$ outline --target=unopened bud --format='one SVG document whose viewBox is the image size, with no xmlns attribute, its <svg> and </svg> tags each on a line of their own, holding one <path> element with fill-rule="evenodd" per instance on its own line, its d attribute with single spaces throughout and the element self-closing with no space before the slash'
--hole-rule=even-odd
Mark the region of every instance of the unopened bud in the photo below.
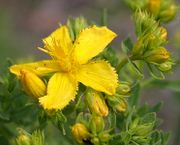
<svg viewBox="0 0 180 145">
<path fill-rule="evenodd" d="M 114 107 L 120 112 L 125 112 L 127 108 L 127 103 L 123 100 L 122 100 Z"/>
<path fill-rule="evenodd" d="M 172 63 L 168 61 L 166 62 L 165 62 L 161 64 L 158 65 L 158 69 L 164 72 L 167 71 L 171 70 L 172 68 Z"/>
<path fill-rule="evenodd" d="M 111 135 L 109 133 L 105 132 L 99 134 L 99 138 L 101 142 L 107 142 L 111 139 Z"/>
<path fill-rule="evenodd" d="M 129 93 L 131 89 L 129 85 L 126 83 L 119 83 L 118 87 L 117 88 L 117 93 L 121 95 L 125 95 Z"/>
<path fill-rule="evenodd" d="M 172 20 L 173 18 L 174 20 L 174 16 L 175 17 L 177 12 L 177 8 L 175 4 L 172 4 L 165 9 L 160 12 L 159 16 L 160 20 L 164 22 L 168 22 Z"/>
<path fill-rule="evenodd" d="M 136 56 L 141 54 L 143 45 L 143 39 L 139 39 L 139 41 L 138 39 L 134 46 L 132 52 L 133 50 L 133 56 Z"/>
<path fill-rule="evenodd" d="M 135 133 L 139 136 L 145 136 L 151 133 L 153 127 L 153 123 L 149 123 L 149 124 L 138 125 L 134 130 Z"/>
<path fill-rule="evenodd" d="M 87 104 L 91 112 L 96 114 L 100 116 L 107 116 L 109 112 L 108 107 L 104 99 L 101 94 L 95 91 L 96 90 L 89 89 L 86 94 L 86 98 Z"/>
<path fill-rule="evenodd" d="M 22 134 L 18 136 L 16 140 L 17 144 L 20 145 L 31 145 L 31 141 L 30 137 L 24 134 Z"/>
<path fill-rule="evenodd" d="M 90 122 L 90 126 L 91 132 L 95 133 L 99 133 L 99 132 L 103 131 L 104 127 L 105 126 L 104 121 L 102 117 L 97 115 L 93 115 L 91 118 Z"/>
<path fill-rule="evenodd" d="M 99 145 L 100 143 L 99 139 L 100 138 L 94 137 L 91 139 L 91 143 L 93 143 L 93 145 Z"/>
<path fill-rule="evenodd" d="M 90 137 L 90 132 L 89 134 L 88 130 L 85 125 L 80 123 L 76 123 L 72 128 L 71 130 L 74 137 L 78 143 L 83 143 L 83 141 L 89 139 Z"/>
<path fill-rule="evenodd" d="M 37 75 L 30 71 L 23 69 L 22 71 L 21 69 L 21 74 L 20 79 L 24 88 L 25 92 L 29 95 L 33 97 L 38 98 L 44 96 L 46 92 L 46 86 L 45 84 Z"/>
<path fill-rule="evenodd" d="M 149 0 L 148 4 L 148 8 L 150 12 L 156 16 L 158 13 L 160 9 L 161 1 L 162 0 Z"/>
<path fill-rule="evenodd" d="M 137 118 L 130 123 L 130 127 L 128 128 L 132 129 L 136 128 L 138 125 L 140 121 L 140 120 L 141 119 Z"/>
<path fill-rule="evenodd" d="M 167 30 L 163 27 L 160 28 L 161 38 L 163 40 L 167 40 Z"/>
<path fill-rule="evenodd" d="M 166 61 L 170 58 L 170 54 L 165 48 L 161 47 L 159 48 L 154 49 L 147 51 L 144 55 L 144 56 L 145 61 L 152 63 L 162 63 Z"/>
</svg>

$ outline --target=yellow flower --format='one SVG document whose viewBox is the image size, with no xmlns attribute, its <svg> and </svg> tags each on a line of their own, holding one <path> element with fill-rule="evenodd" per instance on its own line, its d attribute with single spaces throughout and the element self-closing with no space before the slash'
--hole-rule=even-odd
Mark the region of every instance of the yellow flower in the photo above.
<svg viewBox="0 0 180 145">
<path fill-rule="evenodd" d="M 52 60 L 45 60 L 37 62 L 25 64 L 15 65 L 10 68 L 10 71 L 20 77 L 22 69 L 26 69 L 34 73 L 39 76 L 44 76 L 48 74 L 53 74 L 48 83 L 47 90 L 47 94 L 39 98 L 40 104 L 46 109 L 63 109 L 72 100 L 74 100 L 78 86 L 78 81 L 98 91 L 104 92 L 110 95 L 114 94 L 117 86 L 117 75 L 111 65 L 105 61 L 101 60 L 95 61 L 91 61 L 91 59 L 103 51 L 106 46 L 116 37 L 116 34 L 107 28 L 105 27 L 99 27 L 95 26 L 82 30 L 79 34 L 76 40 L 73 43 L 69 34 L 68 29 L 65 25 L 59 28 L 48 37 L 43 40 L 45 47 L 39 49 L 49 54 L 52 58 Z"/>
</svg>

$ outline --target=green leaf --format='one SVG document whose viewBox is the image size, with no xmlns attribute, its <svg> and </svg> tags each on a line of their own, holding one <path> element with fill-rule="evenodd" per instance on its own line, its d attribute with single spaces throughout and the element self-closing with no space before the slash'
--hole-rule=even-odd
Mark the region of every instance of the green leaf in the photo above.
<svg viewBox="0 0 180 145">
<path fill-rule="evenodd" d="M 151 113 L 146 114 L 142 117 L 141 122 L 142 124 L 153 123 L 156 121 L 156 113 L 153 112 Z"/>
<path fill-rule="evenodd" d="M 127 54 L 131 52 L 133 48 L 133 43 L 131 39 L 130 38 L 129 36 L 128 38 L 121 43 L 121 47 L 123 51 L 123 52 Z"/>
<path fill-rule="evenodd" d="M 116 127 L 116 113 L 115 112 L 111 110 L 108 116 L 109 126 L 109 128 L 111 128 L 115 129 Z"/>
<path fill-rule="evenodd" d="M 140 80 L 144 78 L 144 76 L 140 69 L 139 68 L 134 62 L 129 59 L 130 60 L 128 60 L 130 65 L 132 66 L 133 70 L 135 70 L 135 73 L 137 73 L 138 77 L 137 79 Z"/>
<path fill-rule="evenodd" d="M 129 102 L 130 106 L 137 106 L 139 104 L 140 90 L 140 84 L 138 83 L 132 88 L 131 95 L 129 98 Z"/>
<path fill-rule="evenodd" d="M 150 73 L 153 78 L 160 80 L 164 80 L 165 78 L 164 74 L 162 72 L 156 68 L 157 67 L 148 63 L 147 64 L 148 68 Z"/>
</svg>

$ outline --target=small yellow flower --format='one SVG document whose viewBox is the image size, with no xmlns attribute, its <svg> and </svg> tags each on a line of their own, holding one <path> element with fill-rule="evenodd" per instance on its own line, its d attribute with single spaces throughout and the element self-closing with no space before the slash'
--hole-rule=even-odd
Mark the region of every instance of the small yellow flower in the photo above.
<svg viewBox="0 0 180 145">
<path fill-rule="evenodd" d="M 85 125 L 80 123 L 76 123 L 72 128 L 71 131 L 74 137 L 78 143 L 83 143 L 83 140 L 88 140 L 86 139 L 90 138 L 90 132 L 89 134 L 88 130 Z"/>
<path fill-rule="evenodd" d="M 21 73 L 20 79 L 26 93 L 31 96 L 37 98 L 38 98 L 46 94 L 46 86 L 42 80 L 35 74 L 27 70 L 23 69 L 22 69 L 20 73 Z"/>
<path fill-rule="evenodd" d="M 96 90 L 104 92 L 110 95 L 114 94 L 117 86 L 117 75 L 111 65 L 105 61 L 100 60 L 96 61 L 91 61 L 91 59 L 103 51 L 106 46 L 116 37 L 116 34 L 110 30 L 106 27 L 99 27 L 95 26 L 82 30 L 79 34 L 74 42 L 71 40 L 68 29 L 65 25 L 59 28 L 48 37 L 43 40 L 45 47 L 39 49 L 49 54 L 53 59 L 51 60 L 45 60 L 38 62 L 25 64 L 15 65 L 10 68 L 11 72 L 19 76 L 22 69 L 26 69 L 34 73 L 39 76 L 44 76 L 48 74 L 53 73 L 53 75 L 50 79 L 48 83 L 47 90 L 47 94 L 39 99 L 40 104 L 46 109 L 63 109 L 72 100 L 74 100 L 78 86 L 78 81 Z"/>
</svg>

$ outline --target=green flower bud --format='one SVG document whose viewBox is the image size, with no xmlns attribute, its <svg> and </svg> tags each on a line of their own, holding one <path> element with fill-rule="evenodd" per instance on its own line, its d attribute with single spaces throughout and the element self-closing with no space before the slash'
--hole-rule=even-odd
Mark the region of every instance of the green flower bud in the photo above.
<svg viewBox="0 0 180 145">
<path fill-rule="evenodd" d="M 86 101 L 89 108 L 91 112 L 96 114 L 100 116 L 107 116 L 109 112 L 108 106 L 107 106 L 105 101 L 101 94 L 95 91 L 96 90 L 89 89 L 86 94 Z"/>
<path fill-rule="evenodd" d="M 153 123 L 149 123 L 149 124 L 138 125 L 137 127 L 133 129 L 134 133 L 139 136 L 145 136 L 151 133 L 151 132 L 153 128 Z"/>
<path fill-rule="evenodd" d="M 100 143 L 99 139 L 96 137 L 95 137 L 91 139 L 91 143 L 93 143 L 93 145 L 99 145 Z"/>
<path fill-rule="evenodd" d="M 99 138 L 101 142 L 107 142 L 111 139 L 111 135 L 109 133 L 105 132 L 99 134 Z"/>
<path fill-rule="evenodd" d="M 162 63 L 166 61 L 170 58 L 170 54 L 165 48 L 161 47 L 160 48 L 154 49 L 147 51 L 144 55 L 144 60 L 150 63 Z"/>
<path fill-rule="evenodd" d="M 119 84 L 116 91 L 117 91 L 117 93 L 121 95 L 125 95 L 129 93 L 131 89 L 129 85 L 126 83 L 119 83 Z"/>
<path fill-rule="evenodd" d="M 177 8 L 175 4 L 170 4 L 172 5 L 168 6 L 169 7 L 165 9 L 161 11 L 160 10 L 159 19 L 164 22 L 168 22 L 172 20 L 173 18 L 174 20 L 174 16 L 175 17 L 177 12 Z"/>
<path fill-rule="evenodd" d="M 31 96 L 37 98 L 44 96 L 46 93 L 46 86 L 45 84 L 37 75 L 30 71 L 23 69 L 21 71 L 20 81 L 21 80 L 23 87 L 26 93 Z"/>
<path fill-rule="evenodd" d="M 138 143 L 139 144 L 145 144 L 150 141 L 147 141 L 150 139 L 145 137 L 147 136 L 134 136 L 133 135 L 132 140 Z"/>
<path fill-rule="evenodd" d="M 133 120 L 133 123 L 132 121 L 129 128 L 132 129 L 136 128 L 138 126 L 139 122 L 139 118 L 135 118 L 137 119 Z"/>
<path fill-rule="evenodd" d="M 133 51 L 133 56 L 140 55 L 142 51 L 143 41 L 143 39 L 139 39 L 135 44 L 132 51 Z"/>
<path fill-rule="evenodd" d="M 74 137 L 78 143 L 83 143 L 83 140 L 86 140 L 90 138 L 90 132 L 89 134 L 88 130 L 85 125 L 80 123 L 76 123 L 71 129 L 71 131 Z"/>
<path fill-rule="evenodd" d="M 79 17 L 75 19 L 75 25 L 74 23 L 75 27 L 76 37 L 79 33 L 79 32 L 88 26 L 87 22 L 83 17 Z"/>
<path fill-rule="evenodd" d="M 166 62 L 165 62 L 161 64 L 158 65 L 158 69 L 164 72 L 167 71 L 171 70 L 172 68 L 172 63 L 168 61 Z"/>
<path fill-rule="evenodd" d="M 93 115 L 91 118 L 90 122 L 90 126 L 91 132 L 95 133 L 99 133 L 99 132 L 103 131 L 105 125 L 104 122 L 103 118 L 101 116 Z"/>
<path fill-rule="evenodd" d="M 120 112 L 125 112 L 127 108 L 127 103 L 123 100 L 122 100 L 114 107 Z"/>
</svg>

